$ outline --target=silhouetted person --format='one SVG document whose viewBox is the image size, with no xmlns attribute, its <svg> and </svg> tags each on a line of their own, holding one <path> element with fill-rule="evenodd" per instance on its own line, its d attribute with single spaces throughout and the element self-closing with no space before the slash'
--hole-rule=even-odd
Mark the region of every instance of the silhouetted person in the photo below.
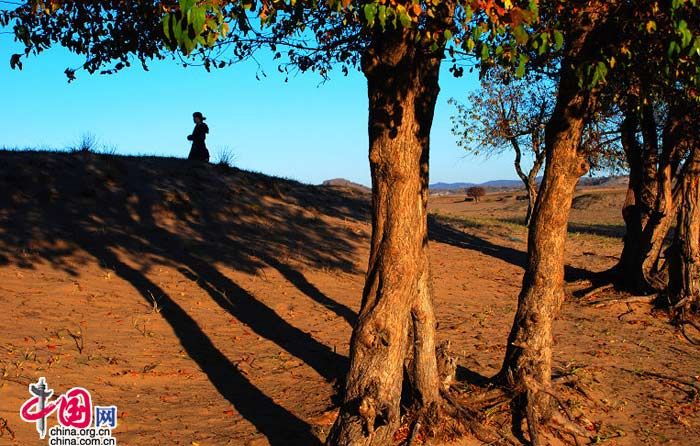
<svg viewBox="0 0 700 446">
<path fill-rule="evenodd" d="M 205 122 L 206 119 L 201 112 L 194 112 L 193 117 L 195 127 L 191 135 L 186 138 L 193 143 L 188 157 L 189 160 L 207 162 L 209 161 L 209 154 L 205 142 L 206 134 L 209 133 L 209 129 Z"/>
</svg>

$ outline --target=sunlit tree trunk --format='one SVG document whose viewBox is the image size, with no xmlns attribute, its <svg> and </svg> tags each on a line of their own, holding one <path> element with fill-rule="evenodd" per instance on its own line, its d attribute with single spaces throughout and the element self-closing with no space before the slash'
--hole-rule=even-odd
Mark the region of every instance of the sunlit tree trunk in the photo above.
<svg viewBox="0 0 700 446">
<path fill-rule="evenodd" d="M 531 442 L 538 446 L 538 425 L 549 419 L 552 413 L 551 381 L 552 365 L 552 327 L 564 298 L 564 258 L 569 214 L 576 185 L 580 177 L 587 172 L 589 167 L 580 149 L 584 128 L 597 93 L 581 85 L 576 67 L 599 49 L 598 39 L 613 31 L 606 27 L 605 4 L 601 2 L 588 2 L 586 14 L 582 12 L 578 22 L 571 25 L 568 31 L 566 55 L 561 65 L 557 99 L 552 115 L 545 129 L 546 164 L 528 232 L 528 253 L 518 305 L 509 338 L 503 365 L 495 380 L 513 391 L 516 427 L 519 419 L 526 418 Z"/>
<path fill-rule="evenodd" d="M 427 213 L 429 136 L 439 88 L 438 77 L 441 60 L 435 54 L 418 51 L 407 31 L 396 36 L 379 38 L 364 57 L 363 70 L 367 79 L 369 99 L 369 156 L 373 187 L 371 251 L 360 313 L 351 339 L 350 368 L 346 380 L 344 400 L 338 417 L 327 439 L 327 445 L 389 445 L 400 422 L 404 366 L 410 357 L 410 382 L 417 406 L 422 407 L 437 403 L 439 398 L 439 382 L 435 351 L 435 319 L 431 298 L 428 259 Z"/>
<path fill-rule="evenodd" d="M 564 251 L 569 213 L 575 187 L 580 176 L 587 172 L 588 166 L 579 151 L 590 95 L 577 87 L 578 78 L 575 73 L 566 69 L 562 76 L 557 102 L 552 118 L 546 127 L 546 139 L 547 163 L 530 225 L 528 241 L 528 259 L 521 292 L 518 301 L 518 307 L 509 339 L 501 376 L 519 397 L 521 407 L 532 411 L 527 421 L 536 421 L 548 417 L 551 405 L 549 391 L 551 380 L 552 348 L 552 324 L 563 300 L 564 264 Z"/>
<path fill-rule="evenodd" d="M 693 310 L 697 310 L 700 303 L 700 148 L 695 145 L 687 161 L 680 187 L 680 203 L 678 211 L 677 228 L 672 246 L 669 250 L 669 287 L 668 292 L 670 304 L 673 308 L 675 317 L 680 320 L 684 319 L 687 313 Z"/>
</svg>

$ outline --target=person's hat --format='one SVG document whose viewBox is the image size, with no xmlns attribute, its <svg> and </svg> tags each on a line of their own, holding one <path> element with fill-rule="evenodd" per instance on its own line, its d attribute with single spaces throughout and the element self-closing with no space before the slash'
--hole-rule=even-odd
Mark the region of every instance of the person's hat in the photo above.
<svg viewBox="0 0 700 446">
<path fill-rule="evenodd" d="M 193 117 L 196 117 L 201 119 L 202 120 L 206 120 L 206 117 L 203 116 L 201 112 L 194 112 L 193 115 Z"/>
</svg>

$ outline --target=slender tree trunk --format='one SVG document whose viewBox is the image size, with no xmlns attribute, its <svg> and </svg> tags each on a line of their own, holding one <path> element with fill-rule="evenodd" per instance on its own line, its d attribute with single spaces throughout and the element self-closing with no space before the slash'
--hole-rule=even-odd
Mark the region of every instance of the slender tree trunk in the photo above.
<svg viewBox="0 0 700 446">
<path fill-rule="evenodd" d="M 532 214 L 537 196 L 537 191 L 535 185 L 528 182 L 526 188 L 527 192 L 528 206 L 526 211 L 525 224 L 526 226 L 530 226 L 532 219 Z"/>
<path fill-rule="evenodd" d="M 626 156 L 630 171 L 629 175 L 627 195 L 622 210 L 622 214 L 626 227 L 623 248 L 618 266 L 620 284 L 626 289 L 634 292 L 641 293 L 647 288 L 642 266 L 644 255 L 642 248 L 642 236 L 643 228 L 642 217 L 643 211 L 641 202 L 643 165 L 642 156 L 642 148 L 637 139 L 636 134 L 640 123 L 633 105 L 626 112 L 620 129 L 621 141 Z"/>
<path fill-rule="evenodd" d="M 562 63 L 562 71 L 556 106 L 545 131 L 546 165 L 543 179 L 537 198 L 528 237 L 528 258 L 514 323 L 509 338 L 504 362 L 499 376 L 516 394 L 517 413 L 526 414 L 532 438 L 536 436 L 536 424 L 549 417 L 551 408 L 550 392 L 552 356 L 552 323 L 559 310 L 564 297 L 564 253 L 569 213 L 577 180 L 588 170 L 588 165 L 579 150 L 587 113 L 592 100 L 590 92 L 581 90 L 578 86 L 578 75 L 569 67 L 573 64 L 565 59 Z"/>
<path fill-rule="evenodd" d="M 669 286 L 668 293 L 670 302 L 677 320 L 683 320 L 688 312 L 698 309 L 700 302 L 700 148 L 695 146 L 689 158 L 680 188 L 681 201 L 678 212 L 677 228 L 673 243 L 669 251 Z"/>
<path fill-rule="evenodd" d="M 544 152 L 541 151 L 539 143 L 533 135 L 533 151 L 535 155 L 535 159 L 532 167 L 528 174 L 523 171 L 521 163 L 522 155 L 518 140 L 515 137 L 510 139 L 512 145 L 515 153 L 514 166 L 517 174 L 525 186 L 528 202 L 525 220 L 525 225 L 528 226 L 530 225 L 532 213 L 537 196 L 537 185 L 536 178 L 544 161 Z"/>
<path fill-rule="evenodd" d="M 526 225 L 530 226 L 532 219 L 532 214 L 537 197 L 538 191 L 537 176 L 544 162 L 545 157 L 544 152 L 535 151 L 536 155 L 533 166 L 528 175 L 527 179 L 528 199 L 528 209 L 526 219 Z"/>
<path fill-rule="evenodd" d="M 435 352 L 435 318 L 431 300 L 428 258 L 427 214 L 429 137 L 438 91 L 439 57 L 419 51 L 406 31 L 393 36 L 385 34 L 378 38 L 363 60 L 363 70 L 368 81 L 370 160 L 373 189 L 372 221 L 373 227 L 369 262 L 361 309 L 351 340 L 350 367 L 346 380 L 344 400 L 338 417 L 327 439 L 327 445 L 389 445 L 400 422 L 400 406 L 405 362 L 411 356 L 410 384 L 417 405 L 427 406 L 438 402 L 440 389 Z"/>
</svg>

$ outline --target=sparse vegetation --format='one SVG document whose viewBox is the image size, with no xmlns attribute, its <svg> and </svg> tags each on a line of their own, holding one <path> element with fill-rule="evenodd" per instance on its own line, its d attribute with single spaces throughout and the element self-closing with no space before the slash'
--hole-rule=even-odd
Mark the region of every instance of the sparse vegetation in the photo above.
<svg viewBox="0 0 700 446">
<path fill-rule="evenodd" d="M 71 152 L 86 153 L 95 153 L 99 146 L 98 139 L 94 133 L 88 132 L 84 132 L 79 138 L 74 145 L 70 147 Z"/>
<path fill-rule="evenodd" d="M 236 153 L 228 146 L 217 148 L 216 153 L 216 164 L 223 167 L 230 168 L 234 167 L 234 164 L 237 157 Z"/>
</svg>

